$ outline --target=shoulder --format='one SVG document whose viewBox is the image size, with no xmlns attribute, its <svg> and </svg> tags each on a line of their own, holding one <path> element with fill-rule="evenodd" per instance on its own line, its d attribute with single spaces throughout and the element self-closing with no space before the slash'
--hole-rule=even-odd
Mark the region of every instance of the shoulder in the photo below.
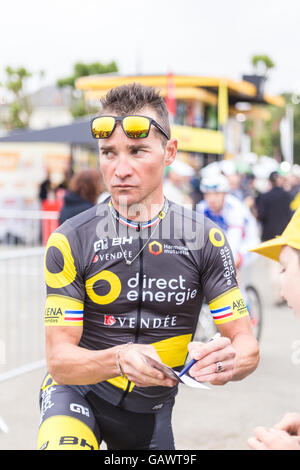
<svg viewBox="0 0 300 470">
<path fill-rule="evenodd" d="M 203 214 L 200 213 L 187 206 L 181 205 L 176 203 L 172 201 L 169 201 L 169 213 L 174 214 L 172 215 L 176 217 L 176 221 L 182 223 L 186 221 L 192 221 L 198 224 L 203 224 Z"/>
<path fill-rule="evenodd" d="M 50 236 L 47 245 L 55 246 L 57 243 L 61 244 L 64 239 L 71 247 L 72 251 L 75 249 L 77 253 L 79 249 L 82 252 L 83 247 L 87 248 L 89 244 L 87 241 L 95 239 L 95 233 L 98 233 L 98 226 L 100 221 L 107 218 L 109 211 L 107 203 L 102 203 L 96 205 L 85 211 L 68 219 L 59 226 Z"/>
<path fill-rule="evenodd" d="M 96 205 L 70 218 L 63 223 L 57 230 L 57 232 L 67 234 L 73 231 L 78 233 L 83 232 L 91 226 L 93 226 L 98 223 L 101 218 L 106 217 L 109 213 L 109 209 L 106 201 Z"/>
<path fill-rule="evenodd" d="M 195 211 L 186 207 L 171 202 L 170 205 L 169 215 L 170 225 L 173 229 L 170 233 L 174 234 L 176 238 L 180 238 L 184 240 L 187 245 L 189 245 L 192 250 L 206 250 L 208 240 L 211 244 L 218 247 L 218 241 L 225 240 L 225 235 L 218 225 L 210 219 L 202 212 Z"/>
</svg>

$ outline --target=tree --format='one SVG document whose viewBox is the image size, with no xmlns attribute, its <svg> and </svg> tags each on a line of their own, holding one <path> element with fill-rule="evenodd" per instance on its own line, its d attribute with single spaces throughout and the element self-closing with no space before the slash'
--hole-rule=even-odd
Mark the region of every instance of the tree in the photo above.
<svg viewBox="0 0 300 470">
<path fill-rule="evenodd" d="M 6 76 L 5 82 L 0 84 L 4 88 L 8 91 L 12 98 L 9 102 L 9 115 L 8 120 L 3 124 L 9 129 L 28 127 L 31 110 L 26 92 L 26 83 L 31 76 L 33 75 L 24 67 L 13 68 L 8 65 L 5 70 Z"/>
<path fill-rule="evenodd" d="M 252 151 L 260 155 L 264 155 L 273 156 L 280 160 L 282 159 L 281 150 L 281 146 L 280 123 L 286 112 L 286 108 L 281 108 L 270 105 L 266 107 L 270 114 L 270 119 L 265 121 L 260 121 L 246 120 L 246 133 L 251 136 L 252 147 Z M 294 130 L 293 128 L 294 140 L 294 144 L 293 148 L 294 152 L 294 162 L 300 164 L 300 101 L 293 99 L 293 95 L 290 93 L 283 93 L 282 95 L 285 100 L 286 104 L 292 106 L 293 110 Z"/>
<path fill-rule="evenodd" d="M 90 64 L 86 64 L 79 62 L 74 65 L 73 73 L 71 76 L 63 78 L 57 80 L 57 84 L 59 87 L 68 86 L 75 88 L 75 83 L 78 78 L 85 76 L 102 74 L 107 73 L 113 73 L 118 71 L 117 64 L 113 61 L 105 65 L 99 62 L 92 63 Z"/>
<path fill-rule="evenodd" d="M 57 80 L 57 87 L 70 87 L 74 90 L 73 95 L 73 101 L 71 107 L 71 112 L 74 117 L 78 117 L 83 116 L 90 113 L 94 111 L 87 105 L 81 93 L 77 90 L 75 90 L 75 83 L 78 78 L 85 76 L 96 75 L 108 73 L 114 73 L 118 71 L 118 68 L 114 60 L 106 65 L 98 62 L 87 64 L 80 62 L 76 63 L 73 68 L 73 73 L 71 76 L 63 78 Z"/>
<path fill-rule="evenodd" d="M 262 75 L 267 78 L 268 72 L 270 69 L 275 67 L 275 65 L 271 58 L 267 55 L 255 55 L 251 57 L 251 62 L 257 75 Z"/>
</svg>

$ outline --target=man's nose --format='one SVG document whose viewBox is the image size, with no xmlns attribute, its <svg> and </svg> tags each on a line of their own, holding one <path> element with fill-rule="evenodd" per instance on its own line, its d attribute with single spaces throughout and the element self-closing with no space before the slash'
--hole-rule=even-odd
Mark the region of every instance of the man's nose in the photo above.
<svg viewBox="0 0 300 470">
<path fill-rule="evenodd" d="M 123 154 L 120 154 L 118 159 L 116 168 L 115 173 L 116 176 L 121 179 L 124 179 L 132 175 L 132 169 L 129 158 L 126 154 L 122 153 Z"/>
</svg>

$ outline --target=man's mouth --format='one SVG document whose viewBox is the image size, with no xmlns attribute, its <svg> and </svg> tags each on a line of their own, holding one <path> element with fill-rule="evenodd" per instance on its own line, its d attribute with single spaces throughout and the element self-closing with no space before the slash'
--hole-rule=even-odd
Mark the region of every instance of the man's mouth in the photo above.
<svg viewBox="0 0 300 470">
<path fill-rule="evenodd" d="M 128 189 L 135 188 L 135 186 L 134 185 L 124 184 L 117 184 L 112 186 L 113 188 L 122 189 Z"/>
</svg>

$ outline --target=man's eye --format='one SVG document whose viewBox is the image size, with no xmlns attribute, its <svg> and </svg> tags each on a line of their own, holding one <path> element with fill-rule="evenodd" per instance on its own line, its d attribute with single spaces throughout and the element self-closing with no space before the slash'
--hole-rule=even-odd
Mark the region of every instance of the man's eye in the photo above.
<svg viewBox="0 0 300 470">
<path fill-rule="evenodd" d="M 146 151 L 146 149 L 141 147 L 136 147 L 138 148 L 132 148 L 131 152 L 133 156 L 134 155 L 143 155 Z"/>
<path fill-rule="evenodd" d="M 110 150 L 102 150 L 101 153 L 103 156 L 113 156 L 113 152 Z"/>
</svg>

